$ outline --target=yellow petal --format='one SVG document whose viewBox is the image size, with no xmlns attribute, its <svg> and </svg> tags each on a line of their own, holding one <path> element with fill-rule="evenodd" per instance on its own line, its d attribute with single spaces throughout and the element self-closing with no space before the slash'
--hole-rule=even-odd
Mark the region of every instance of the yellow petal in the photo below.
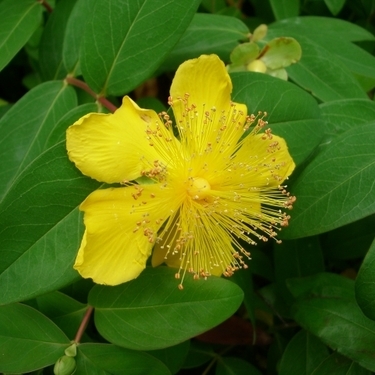
<svg viewBox="0 0 375 375">
<path fill-rule="evenodd" d="M 142 170 L 155 160 L 161 159 L 154 148 L 150 146 L 147 139 L 146 128 L 150 122 L 161 121 L 154 111 L 141 109 L 128 97 L 124 97 L 122 106 L 113 114 L 106 114 L 92 113 L 84 116 L 67 129 L 67 148 L 69 157 L 83 174 L 107 183 L 121 182 L 125 180 L 132 180 L 140 176 Z"/>
<path fill-rule="evenodd" d="M 231 155 L 238 141 L 243 134 L 243 127 L 246 121 L 247 109 L 245 105 L 231 102 L 232 83 L 224 64 L 217 55 L 203 55 L 198 58 L 186 61 L 177 70 L 170 91 L 171 96 L 170 101 L 176 120 L 176 124 L 180 134 L 181 141 L 185 146 L 187 159 L 194 155 L 205 155 L 205 164 L 210 164 L 212 160 L 217 160 L 218 168 L 222 159 Z"/>
<path fill-rule="evenodd" d="M 113 188 L 95 191 L 81 204 L 80 209 L 84 211 L 84 221 L 86 229 L 74 266 L 84 278 L 92 278 L 97 284 L 116 285 L 136 278 L 143 270 L 157 236 L 157 232 L 164 221 L 178 205 L 178 201 L 170 196 L 170 191 L 164 189 L 158 184 L 144 186 L 138 185 L 122 188 Z"/>
<path fill-rule="evenodd" d="M 236 165 L 242 163 L 246 167 L 248 171 L 246 175 L 237 173 L 233 180 L 233 184 L 240 183 L 246 183 L 250 186 L 255 187 L 276 187 L 282 183 L 293 171 L 295 167 L 295 163 L 289 153 L 285 140 L 282 138 L 274 135 L 270 138 L 263 134 L 258 134 L 254 135 L 250 134 L 245 139 L 240 149 L 236 154 L 235 160 Z M 246 182 L 242 179 L 250 180 Z"/>
<path fill-rule="evenodd" d="M 194 103 L 199 110 L 205 104 L 208 111 L 212 106 L 221 109 L 228 109 L 230 104 L 230 97 L 232 89 L 232 84 L 224 64 L 217 55 L 203 55 L 199 57 L 200 58 L 188 60 L 180 65 L 176 72 L 170 89 L 170 93 L 173 101 L 177 101 L 180 98 L 184 98 L 185 94 L 188 93 L 190 103 Z M 181 120 L 182 116 L 175 114 L 177 118 Z"/>
</svg>

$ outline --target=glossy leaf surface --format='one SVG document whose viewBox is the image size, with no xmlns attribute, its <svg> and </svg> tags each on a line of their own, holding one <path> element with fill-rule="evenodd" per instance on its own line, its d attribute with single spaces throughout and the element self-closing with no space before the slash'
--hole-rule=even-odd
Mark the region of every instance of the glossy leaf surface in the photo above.
<svg viewBox="0 0 375 375">
<path fill-rule="evenodd" d="M 175 270 L 165 267 L 153 268 L 148 268 L 135 280 L 119 286 L 113 287 L 95 286 L 89 296 L 89 303 L 95 307 L 95 324 L 100 333 L 109 341 L 117 345 L 138 350 L 149 350 L 162 348 L 174 345 L 205 331 L 215 326 L 223 321 L 236 311 L 243 299 L 243 293 L 239 287 L 232 282 L 212 276 L 206 280 L 193 280 L 191 276 L 184 279 L 184 289 L 180 290 L 174 276 Z"/>
</svg>

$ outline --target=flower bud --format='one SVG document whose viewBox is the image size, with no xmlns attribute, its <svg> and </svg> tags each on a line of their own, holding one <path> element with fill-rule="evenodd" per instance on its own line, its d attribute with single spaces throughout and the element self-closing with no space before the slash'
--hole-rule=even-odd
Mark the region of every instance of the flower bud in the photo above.
<svg viewBox="0 0 375 375">
<path fill-rule="evenodd" d="M 55 364 L 54 369 L 54 374 L 57 375 L 72 375 L 75 371 L 76 366 L 76 362 L 74 358 L 72 357 L 67 356 L 63 356 L 59 358 Z"/>
<path fill-rule="evenodd" d="M 267 68 L 263 61 L 259 60 L 255 60 L 251 62 L 247 65 L 247 70 L 250 71 L 264 73 L 267 71 Z"/>
</svg>

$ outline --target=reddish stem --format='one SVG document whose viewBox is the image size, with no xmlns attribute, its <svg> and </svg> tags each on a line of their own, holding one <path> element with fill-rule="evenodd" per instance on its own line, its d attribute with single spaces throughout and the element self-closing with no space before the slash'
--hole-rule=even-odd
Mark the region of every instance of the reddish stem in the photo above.
<svg viewBox="0 0 375 375">
<path fill-rule="evenodd" d="M 52 13 L 53 9 L 45 0 L 39 0 L 39 3 L 46 8 L 46 10 L 50 13 Z"/>
<path fill-rule="evenodd" d="M 87 309 L 85 314 L 79 327 L 76 335 L 74 339 L 75 344 L 76 343 L 79 343 L 86 328 L 93 310 L 94 308 L 91 306 L 90 305 Z"/>
<path fill-rule="evenodd" d="M 117 110 L 117 107 L 114 105 L 104 97 L 100 96 L 93 91 L 86 83 L 80 80 L 73 77 L 72 77 L 67 76 L 65 80 L 67 83 L 80 88 L 87 92 L 89 94 L 93 97 L 105 107 L 110 111 L 113 113 Z"/>
</svg>

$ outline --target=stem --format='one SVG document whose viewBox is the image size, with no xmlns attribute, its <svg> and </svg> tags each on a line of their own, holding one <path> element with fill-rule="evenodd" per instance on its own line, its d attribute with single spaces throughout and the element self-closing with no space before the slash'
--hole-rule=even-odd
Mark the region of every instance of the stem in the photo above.
<svg viewBox="0 0 375 375">
<path fill-rule="evenodd" d="M 80 80 L 69 76 L 64 79 L 67 83 L 80 88 L 87 92 L 89 94 L 110 111 L 113 113 L 117 110 L 117 107 L 114 105 L 104 97 L 100 96 L 93 91 L 86 83 Z"/>
<path fill-rule="evenodd" d="M 75 343 L 79 343 L 86 328 L 93 310 L 94 309 L 92 306 L 88 306 L 88 307 L 80 325 L 77 332 L 76 337 L 75 335 L 74 341 Z"/>
<path fill-rule="evenodd" d="M 53 12 L 53 8 L 44 0 L 39 0 L 40 4 L 45 7 L 48 12 L 51 13 Z"/>
</svg>

